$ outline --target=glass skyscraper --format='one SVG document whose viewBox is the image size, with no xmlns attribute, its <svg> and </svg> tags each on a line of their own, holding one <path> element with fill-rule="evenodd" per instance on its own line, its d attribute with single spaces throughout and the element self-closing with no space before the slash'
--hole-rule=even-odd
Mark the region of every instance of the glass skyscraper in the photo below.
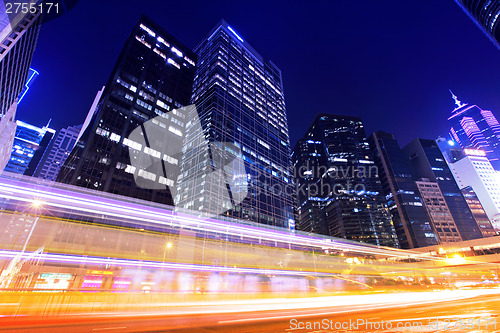
<svg viewBox="0 0 500 333">
<path fill-rule="evenodd" d="M 309 129 L 294 150 L 293 158 L 297 187 L 297 199 L 299 220 L 297 224 L 302 228 L 313 229 L 305 219 L 313 222 L 315 215 L 325 219 L 324 225 L 319 228 L 327 228 L 329 235 L 384 246 L 399 247 L 398 241 L 384 195 L 377 168 L 374 163 L 361 118 L 349 116 L 325 114 L 319 114 Z"/>
<path fill-rule="evenodd" d="M 23 13 L 20 11 L 16 14 L 7 14 L 5 7 L 6 2 L 2 1 L 0 3 L 0 172 L 2 172 L 10 158 L 16 127 L 15 116 L 19 97 L 28 80 L 31 61 L 36 45 L 42 17 L 39 11 L 32 13 Z"/>
<path fill-rule="evenodd" d="M 437 244 L 437 238 L 430 223 L 415 181 L 409 160 L 406 155 L 402 152 L 398 143 L 392 134 L 381 132 L 375 132 L 368 138 L 373 154 L 375 163 L 378 168 L 379 175 L 392 217 L 398 237 L 399 242 L 402 248 L 410 248 L 430 246 Z"/>
<path fill-rule="evenodd" d="M 469 240 L 483 237 L 481 232 L 464 197 L 451 172 L 444 157 L 439 148 L 437 143 L 433 140 L 419 139 L 415 139 L 402 149 L 409 158 L 417 179 L 426 179 L 432 183 L 437 183 L 443 196 L 457 228 L 463 240 Z"/>
<path fill-rule="evenodd" d="M 173 204 L 171 188 L 177 178 L 165 173 L 158 174 L 158 168 L 165 170 L 178 168 L 179 161 L 173 154 L 182 150 L 173 141 L 161 139 L 168 133 L 182 139 L 186 120 L 183 113 L 175 110 L 189 104 L 195 68 L 196 55 L 176 39 L 147 17 L 142 16 L 128 38 L 102 94 L 91 120 L 58 175 L 57 181 L 84 187 L 166 204 Z"/>
<path fill-rule="evenodd" d="M 69 127 L 60 129 L 57 133 L 55 137 L 51 142 L 37 166 L 33 174 L 34 177 L 37 177 L 50 180 L 55 180 L 62 166 L 74 147 L 78 136 L 82 128 L 82 124 L 78 126 L 69 126 Z"/>
<path fill-rule="evenodd" d="M 450 132 L 452 139 L 458 143 L 463 148 L 474 148 L 483 150 L 486 154 L 486 156 L 497 171 L 500 171 L 500 124 L 497 119 L 491 111 L 483 110 L 476 105 L 470 105 L 460 102 L 454 94 L 453 97 L 456 104 L 456 108 L 452 112 L 448 119 L 449 123 L 451 127 Z"/>
<path fill-rule="evenodd" d="M 222 20 L 200 43 L 195 49 L 198 59 L 191 102 L 195 105 L 201 128 L 188 123 L 186 128 L 185 153 L 182 159 L 176 206 L 214 215 L 220 214 L 273 226 L 293 228 L 292 198 L 294 189 L 292 182 L 289 138 L 281 71 L 275 64 L 264 58 L 247 43 L 235 30 Z M 210 148 L 206 150 L 197 147 L 204 147 L 208 144 Z M 193 113 L 187 118 L 195 119 Z"/>
<path fill-rule="evenodd" d="M 500 19 L 500 0 L 455 0 L 464 11 L 478 26 L 490 39 L 499 49 L 500 47 Z"/>
<path fill-rule="evenodd" d="M 330 235 L 326 213 L 326 207 L 331 200 L 327 193 L 320 193 L 321 183 L 321 178 L 314 174 L 311 170 L 327 170 L 328 160 L 324 145 L 322 141 L 316 141 L 309 138 L 299 139 L 292 152 L 292 161 L 295 172 L 295 184 L 298 190 L 296 194 L 296 201 L 297 213 L 296 228 L 301 231 L 327 235 Z M 319 189 L 312 193 L 312 189 Z"/>
<path fill-rule="evenodd" d="M 43 155 L 47 147 L 50 143 L 54 135 L 55 131 L 47 126 L 41 128 L 18 120 L 17 125 L 16 132 L 11 154 L 11 158 L 5 168 L 5 171 L 21 174 L 31 175 L 30 170 L 35 168 Z"/>
</svg>

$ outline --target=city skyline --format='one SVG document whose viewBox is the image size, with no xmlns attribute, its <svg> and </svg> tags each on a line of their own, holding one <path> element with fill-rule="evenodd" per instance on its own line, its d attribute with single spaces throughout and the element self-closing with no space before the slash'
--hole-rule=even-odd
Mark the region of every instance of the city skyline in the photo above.
<svg viewBox="0 0 500 333">
<path fill-rule="evenodd" d="M 274 2 L 266 14 L 257 14 L 267 23 L 261 24 L 249 19 L 243 9 L 254 10 L 243 6 L 239 7 L 223 6 L 217 3 L 200 14 L 193 14 L 197 23 L 188 25 L 181 19 L 186 17 L 188 5 L 179 7 L 180 18 L 161 18 L 145 4 L 136 13 L 132 9 L 135 5 L 131 3 L 120 9 L 121 20 L 108 16 L 112 4 L 101 4 L 102 12 L 91 12 L 92 20 L 83 20 L 83 11 L 93 3 L 80 3 L 69 13 L 43 26 L 38 49 L 34 57 L 34 65 L 41 74 L 37 83 L 20 107 L 19 117 L 31 123 L 39 123 L 37 115 L 29 111 L 37 100 L 42 114 L 61 113 L 54 126 L 58 128 L 82 122 L 95 93 L 104 83 L 119 52 L 119 44 L 138 17 L 138 12 L 143 11 L 190 48 L 194 47 L 201 36 L 223 17 L 240 35 L 257 49 L 265 50 L 262 56 L 272 59 L 284 72 L 283 83 L 289 119 L 291 145 L 293 146 L 317 112 L 310 110 L 327 108 L 331 112 L 362 117 L 369 133 L 379 130 L 393 132 L 403 146 L 415 137 L 432 138 L 447 134 L 446 119 L 455 107 L 447 91 L 450 87 L 464 102 L 474 102 L 498 115 L 500 100 L 495 92 L 494 72 L 500 73 L 500 65 L 495 62 L 499 51 L 454 2 L 439 5 L 449 16 L 436 26 L 411 19 L 407 22 L 396 19 L 398 11 L 407 15 L 413 11 L 431 21 L 438 19 L 426 5 L 397 4 L 375 6 L 367 2 L 360 10 L 363 19 L 354 26 L 348 4 L 329 4 L 318 1 L 318 6 L 334 10 L 337 16 L 344 14 L 347 18 L 339 17 L 338 23 L 317 23 L 312 13 L 296 5 L 286 9 Z M 90 21 L 103 23 L 110 32 L 98 37 L 93 33 L 101 24 L 89 26 Z M 56 109 L 46 103 L 56 93 L 65 95 Z M 305 21 L 295 28 L 283 20 L 300 17 Z M 80 88 L 76 91 L 65 91 L 66 82 L 75 82 Z M 64 51 L 55 55 L 50 49 L 57 42 Z M 432 115 L 443 120 L 427 124 L 423 119 Z M 267 16 L 282 13 L 275 23 L 268 23 Z M 393 33 L 395 26 L 406 28 L 407 35 Z M 401 125 L 405 120 L 416 124 L 412 128 L 403 130 Z M 83 47 L 88 41 L 95 51 L 89 54 Z M 380 15 L 373 18 L 367 16 L 370 9 Z M 393 18 L 390 25 L 379 24 L 385 19 Z M 69 78 L 61 74 L 68 70 L 75 74 Z M 374 28 L 373 33 L 363 28 L 369 25 Z M 453 23 L 452 29 L 442 22 Z M 64 113 L 70 107 L 74 112 Z M 391 116 L 396 111 L 400 117 Z M 95 56 L 101 61 L 95 64 Z M 318 37 L 309 40 L 309 35 Z"/>
<path fill-rule="evenodd" d="M 500 74 L 500 0 L 396 1 L 344 1 L 316 0 L 305 2 L 284 0 L 243 2 L 186 0 L 182 2 L 113 0 L 27 0 L 0 3 L 0 296 L 0 328 L 9 331 L 217 332 L 354 331 L 386 332 L 455 330 L 484 332 L 496 329 L 500 311 L 500 102 L 497 78 Z"/>
</svg>

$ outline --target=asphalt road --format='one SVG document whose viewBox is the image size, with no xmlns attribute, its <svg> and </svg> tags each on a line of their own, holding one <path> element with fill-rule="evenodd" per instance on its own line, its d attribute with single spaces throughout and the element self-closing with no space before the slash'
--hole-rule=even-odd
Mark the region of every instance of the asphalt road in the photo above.
<svg viewBox="0 0 500 333">
<path fill-rule="evenodd" d="M 286 306 L 293 301 L 285 299 L 281 300 L 281 309 L 270 309 L 264 305 L 265 310 L 260 310 L 258 305 L 229 305 L 214 307 L 207 311 L 203 308 L 183 313 L 165 315 L 148 313 L 134 314 L 103 314 L 96 316 L 85 315 L 66 317 L 30 318 L 0 318 L 0 332 L 62 332 L 66 333 L 91 332 L 269 332 L 437 332 L 500 332 L 500 289 L 481 291 L 453 291 L 441 293 L 407 293 L 374 295 L 378 298 L 362 296 L 354 301 L 346 301 L 345 306 L 338 302 L 331 306 L 324 306 L 324 303 L 314 304 L 315 300 L 308 299 L 295 305 Z M 398 302 L 386 301 L 391 298 L 399 298 Z"/>
</svg>

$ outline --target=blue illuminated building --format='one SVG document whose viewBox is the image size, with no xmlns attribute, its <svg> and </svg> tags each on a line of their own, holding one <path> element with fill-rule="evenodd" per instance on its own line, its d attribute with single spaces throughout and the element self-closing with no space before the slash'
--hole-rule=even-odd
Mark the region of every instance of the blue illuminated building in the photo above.
<svg viewBox="0 0 500 333">
<path fill-rule="evenodd" d="M 409 159 L 402 151 L 397 141 L 392 134 L 381 132 L 375 132 L 369 137 L 369 141 L 373 154 L 375 163 L 378 168 L 380 180 L 386 197 L 399 242 L 402 248 L 412 248 L 430 246 L 437 244 L 437 238 L 434 232 L 416 185 Z"/>
<path fill-rule="evenodd" d="M 296 145 L 292 156 L 295 172 L 295 181 L 297 185 L 298 226 L 303 230 L 314 232 L 325 232 L 329 235 L 377 245 L 399 247 L 398 240 L 379 178 L 377 167 L 375 166 L 363 124 L 359 117 L 327 114 L 319 114 L 315 119 L 303 138 Z"/>
<path fill-rule="evenodd" d="M 289 136 L 281 71 L 274 63 L 264 58 L 247 43 L 235 30 L 222 20 L 199 44 L 195 49 L 198 59 L 191 103 L 195 105 L 204 133 L 201 137 L 193 126 L 186 128 L 186 147 L 201 147 L 206 141 L 212 144 L 209 151 L 194 151 L 183 156 L 181 168 L 183 178 L 179 180 L 178 194 L 180 207 L 214 215 L 222 214 L 268 225 L 293 229 L 293 204 L 292 200 L 294 187 L 292 183 Z M 227 165 L 232 161 L 241 161 L 238 167 Z M 225 174 L 214 178 L 213 171 L 221 171 Z"/>
<path fill-rule="evenodd" d="M 500 49 L 500 0 L 455 0 L 457 3 L 464 11 L 476 24 L 491 41 Z"/>
<path fill-rule="evenodd" d="M 189 105 L 196 58 L 195 54 L 178 40 L 149 18 L 142 16 L 128 37 L 101 96 L 91 120 L 61 168 L 56 180 L 65 183 L 149 201 L 172 205 L 173 199 L 169 185 L 177 179 L 166 174 L 157 174 L 141 163 L 136 164 L 133 156 L 150 153 L 148 160 L 157 165 L 164 163 L 170 167 L 178 162 L 178 156 L 173 158 L 170 147 L 171 143 L 158 140 L 149 141 L 154 133 L 176 133 L 182 138 L 186 121 L 180 113 L 173 110 Z M 141 141 L 131 135 L 142 128 Z"/>
<path fill-rule="evenodd" d="M 495 170 L 500 171 L 500 123 L 492 112 L 488 110 L 483 110 L 476 105 L 470 105 L 460 102 L 455 95 L 452 94 L 456 107 L 448 118 L 450 126 L 450 137 L 459 144 L 461 148 L 474 148 L 483 150 Z"/>
<path fill-rule="evenodd" d="M 463 240 L 469 240 L 483 237 L 480 229 L 459 187 L 455 181 L 454 177 L 446 162 L 445 158 L 441 152 L 435 140 L 415 139 L 402 149 L 409 158 L 417 179 L 427 179 L 428 181 L 437 183 L 441 191 L 458 230 Z"/>
<path fill-rule="evenodd" d="M 6 165 L 5 171 L 21 174 L 25 174 L 29 167 L 36 167 L 45 150 L 50 143 L 55 131 L 47 126 L 40 128 L 18 120 L 10 161 Z"/>
</svg>

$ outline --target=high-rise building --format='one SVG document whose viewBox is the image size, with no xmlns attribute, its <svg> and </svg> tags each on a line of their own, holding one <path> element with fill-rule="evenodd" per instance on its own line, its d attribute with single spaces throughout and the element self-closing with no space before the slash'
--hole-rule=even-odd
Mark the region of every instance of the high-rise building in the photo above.
<svg viewBox="0 0 500 333">
<path fill-rule="evenodd" d="M 409 157 L 417 179 L 425 178 L 438 184 L 450 212 L 463 240 L 482 238 L 482 234 L 474 218 L 470 209 L 454 179 L 453 175 L 448 166 L 437 144 L 434 140 L 416 139 L 403 148 L 403 152 Z"/>
<path fill-rule="evenodd" d="M 500 12 L 500 0 L 455 0 L 464 11 L 496 46 L 500 49 L 500 28 L 499 24 Z"/>
<path fill-rule="evenodd" d="M 463 241 L 460 235 L 451 213 L 438 183 L 429 181 L 429 179 L 423 178 L 415 182 L 423 201 L 425 209 L 426 209 L 432 225 L 433 229 L 438 237 L 440 243 L 446 243 Z"/>
<path fill-rule="evenodd" d="M 461 189 L 463 195 L 482 233 L 484 237 L 489 237 L 496 236 L 497 234 L 490 221 L 481 203 L 473 189 L 469 186 L 468 186 Z"/>
<path fill-rule="evenodd" d="M 448 119 L 451 126 L 450 132 L 451 138 L 459 144 L 463 148 L 474 148 L 483 150 L 486 154 L 486 156 L 497 171 L 500 171 L 500 124 L 492 112 L 493 111 L 483 110 L 476 105 L 470 105 L 462 103 L 458 100 L 456 96 L 452 94 L 456 107 L 452 112 Z"/>
<path fill-rule="evenodd" d="M 51 142 L 40 161 L 37 165 L 32 176 L 55 181 L 60 169 L 75 146 L 77 138 L 83 125 L 78 126 L 71 126 L 61 129 L 56 133 L 55 137 Z"/>
<path fill-rule="evenodd" d="M 104 85 L 97 93 L 84 121 L 81 127 L 80 132 L 78 135 L 76 142 L 78 142 L 92 120 L 97 110 L 98 105 L 105 88 Z"/>
<path fill-rule="evenodd" d="M 375 132 L 368 138 L 374 159 L 375 164 L 378 169 L 379 175 L 398 238 L 401 248 L 410 248 L 430 246 L 437 244 L 437 239 L 429 220 L 428 216 L 415 182 L 409 159 L 402 151 L 397 141 L 392 134 L 381 132 Z"/>
<path fill-rule="evenodd" d="M 33 169 L 38 163 L 45 150 L 52 140 L 55 130 L 48 128 L 49 124 L 41 128 L 29 124 L 18 120 L 17 123 L 16 132 L 11 154 L 11 158 L 5 168 L 5 171 L 21 174 L 26 174 L 31 175 L 28 170 Z"/>
<path fill-rule="evenodd" d="M 446 159 L 449 167 L 452 172 L 456 182 L 460 188 L 471 187 L 477 196 L 483 207 L 490 221 L 496 228 L 500 229 L 500 183 L 498 183 L 497 174 L 493 168 L 484 151 L 472 148 L 460 149 L 461 154 L 458 154 L 458 148 L 441 138 L 437 140 L 439 148 L 445 151 L 455 151 L 456 158 L 453 160 Z"/>
<path fill-rule="evenodd" d="M 313 214 L 323 214 L 329 235 L 378 245 L 398 247 L 398 241 L 384 195 L 377 168 L 374 163 L 361 119 L 357 117 L 327 114 L 319 114 L 315 119 L 303 138 L 294 149 L 294 161 L 296 182 L 299 186 L 297 190 L 299 217 L 307 216 L 308 209 L 319 209 L 324 211 Z M 316 201 L 324 203 L 316 207 L 308 207 L 309 202 Z M 298 220 L 298 226 L 305 226 L 305 221 Z"/>
<path fill-rule="evenodd" d="M 293 228 L 293 192 L 289 138 L 281 71 L 274 63 L 264 58 L 223 20 L 194 48 L 198 56 L 198 62 L 193 88 L 192 102 L 196 107 L 203 131 L 203 136 L 197 126 L 187 126 L 186 148 L 209 145 L 211 149 L 194 151 L 183 156 L 178 189 L 178 206 L 208 214 L 222 214 L 273 226 Z M 224 170 L 220 176 L 212 176 L 213 170 Z M 236 165 L 229 165 L 231 160 L 242 161 Z"/>
<path fill-rule="evenodd" d="M 158 167 L 165 168 L 165 163 L 171 168 L 175 168 L 179 161 L 165 151 L 182 151 L 176 143 L 162 139 L 164 133 L 175 133 L 175 137 L 183 138 L 185 124 L 184 113 L 173 110 L 189 104 L 194 73 L 196 56 L 184 45 L 147 17 L 142 16 L 128 38 L 101 96 L 96 110 L 92 114 L 92 119 L 60 171 L 57 180 L 62 182 L 103 191 L 166 204 L 173 204 L 171 189 L 172 181 L 167 174 L 157 175 Z M 154 167 L 154 171 L 147 168 Z"/>
<path fill-rule="evenodd" d="M 29 70 L 34 50 L 36 46 L 41 20 L 41 16 L 39 12 L 31 13 L 23 13 L 20 11 L 16 14 L 7 14 L 5 7 L 5 2 L 0 2 L 0 172 L 2 172 L 9 160 L 14 140 L 16 129 L 15 115 L 17 107 L 18 99 L 28 79 Z"/>
<path fill-rule="evenodd" d="M 316 141 L 309 138 L 299 139 L 292 152 L 292 161 L 294 169 L 295 180 L 295 184 L 298 190 L 296 194 L 297 219 L 296 224 L 297 229 L 306 232 L 329 235 L 330 233 L 326 216 L 326 206 L 331 199 L 329 199 L 329 191 L 320 191 L 322 183 L 322 174 L 326 174 L 327 170 L 328 160 L 324 145 L 322 141 Z M 316 171 L 315 175 L 312 171 Z"/>
</svg>

